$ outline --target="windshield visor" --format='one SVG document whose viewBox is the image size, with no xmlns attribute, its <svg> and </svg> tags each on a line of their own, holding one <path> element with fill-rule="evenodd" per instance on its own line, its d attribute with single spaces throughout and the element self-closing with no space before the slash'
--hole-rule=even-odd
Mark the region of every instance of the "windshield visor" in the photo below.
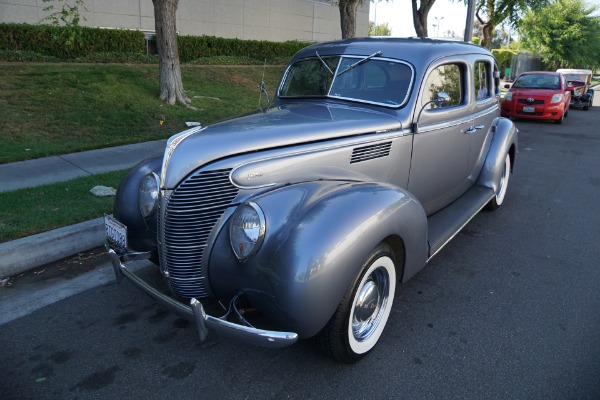
<svg viewBox="0 0 600 400">
<path fill-rule="evenodd" d="M 408 98 L 413 81 L 413 71 L 411 66 L 406 63 L 394 60 L 377 58 L 371 58 L 359 64 L 355 64 L 365 57 L 314 57 L 298 60 L 288 68 L 279 91 L 279 96 L 284 98 L 295 97 L 331 97 L 392 107 L 398 107 L 404 105 Z"/>
</svg>

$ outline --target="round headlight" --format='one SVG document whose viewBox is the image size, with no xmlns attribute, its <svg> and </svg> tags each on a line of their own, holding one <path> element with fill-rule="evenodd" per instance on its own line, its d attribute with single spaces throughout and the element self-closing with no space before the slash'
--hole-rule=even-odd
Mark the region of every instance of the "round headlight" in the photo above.
<svg viewBox="0 0 600 400">
<path fill-rule="evenodd" d="M 156 210 L 158 205 L 159 191 L 159 177 L 153 172 L 146 175 L 142 180 L 140 184 L 139 191 L 139 208 L 141 213 L 143 217 L 147 217 L 153 214 Z"/>
<path fill-rule="evenodd" d="M 263 241 L 266 228 L 264 214 L 258 205 L 252 202 L 250 202 L 240 206 L 234 213 L 231 218 L 230 227 L 230 242 L 232 249 L 236 256 L 241 261 L 246 260 L 254 255 L 258 250 Z"/>
</svg>

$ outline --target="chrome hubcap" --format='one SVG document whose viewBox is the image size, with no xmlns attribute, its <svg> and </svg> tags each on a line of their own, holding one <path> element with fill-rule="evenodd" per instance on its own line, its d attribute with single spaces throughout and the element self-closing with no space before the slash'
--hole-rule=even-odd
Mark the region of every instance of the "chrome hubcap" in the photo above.
<svg viewBox="0 0 600 400">
<path fill-rule="evenodd" d="M 352 326 L 352 334 L 357 341 L 363 341 L 369 338 L 377 328 L 380 322 L 388 303 L 389 289 L 389 276 L 385 268 L 379 267 L 371 273 L 369 277 L 359 289 L 353 311 Z"/>
</svg>

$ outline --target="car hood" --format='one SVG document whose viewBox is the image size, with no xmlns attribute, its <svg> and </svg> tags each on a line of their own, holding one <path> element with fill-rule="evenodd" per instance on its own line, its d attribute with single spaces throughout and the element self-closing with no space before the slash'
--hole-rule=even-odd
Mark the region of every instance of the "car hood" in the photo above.
<svg viewBox="0 0 600 400">
<path fill-rule="evenodd" d="M 296 103 L 272 108 L 265 112 L 259 112 L 222 122 L 200 129 L 191 129 L 171 138 L 167 144 L 161 180 L 163 189 L 172 189 L 186 176 L 198 168 L 211 162 L 235 155 L 273 148 L 277 148 L 384 131 L 398 130 L 402 127 L 400 121 L 391 115 L 369 109 L 328 104 L 306 104 Z"/>
<path fill-rule="evenodd" d="M 513 96 L 522 97 L 543 98 L 550 97 L 557 93 L 561 93 L 559 90 L 545 89 L 534 89 L 520 88 L 518 89 L 512 90 Z"/>
</svg>

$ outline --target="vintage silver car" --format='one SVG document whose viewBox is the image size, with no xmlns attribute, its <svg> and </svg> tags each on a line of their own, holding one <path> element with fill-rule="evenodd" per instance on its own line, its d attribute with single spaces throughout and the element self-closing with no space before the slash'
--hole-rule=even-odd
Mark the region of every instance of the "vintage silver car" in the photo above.
<svg viewBox="0 0 600 400">
<path fill-rule="evenodd" d="M 247 342 L 270 347 L 288 346 L 300 339 L 318 335 L 325 351 L 342 362 L 354 362 L 371 351 L 384 331 L 398 287 L 420 271 L 482 208 L 496 209 L 503 203 L 517 152 L 517 130 L 511 121 L 499 116 L 499 74 L 493 57 L 486 49 L 470 44 L 422 39 L 357 39 L 316 44 L 303 49 L 292 58 L 280 82 L 272 105 L 255 113 L 205 127 L 192 128 L 169 139 L 164 154 L 147 160 L 134 167 L 119 185 L 113 215 L 105 217 L 109 254 L 119 281 L 124 276 L 155 299 L 193 321 L 202 341 L 210 331 Z M 146 258 L 156 263 L 171 292 L 166 295 L 127 269 L 127 261 Z M 207 311 L 212 297 L 222 308 L 222 315 Z"/>
</svg>

